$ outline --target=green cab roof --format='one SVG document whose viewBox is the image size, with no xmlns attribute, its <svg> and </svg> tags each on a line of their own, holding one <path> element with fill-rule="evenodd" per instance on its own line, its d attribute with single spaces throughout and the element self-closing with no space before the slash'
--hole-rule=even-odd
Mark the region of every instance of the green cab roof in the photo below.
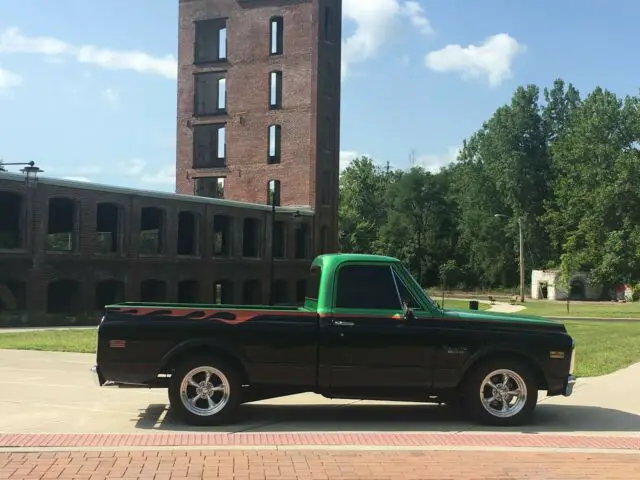
<svg viewBox="0 0 640 480">
<path fill-rule="evenodd" d="M 399 259 L 393 257 L 381 255 L 367 254 L 343 253 L 332 253 L 330 254 L 324 254 L 320 255 L 314 260 L 313 265 L 319 265 L 332 267 L 336 267 L 343 263 L 352 261 L 378 263 L 398 263 Z"/>
</svg>

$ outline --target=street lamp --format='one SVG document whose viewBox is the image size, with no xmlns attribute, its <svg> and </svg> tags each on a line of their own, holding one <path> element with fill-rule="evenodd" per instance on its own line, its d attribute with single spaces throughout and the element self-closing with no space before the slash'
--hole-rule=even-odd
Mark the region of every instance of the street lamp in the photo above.
<svg viewBox="0 0 640 480">
<path fill-rule="evenodd" d="M 0 162 L 0 172 L 4 166 L 25 166 L 20 170 L 25 176 L 25 183 L 29 186 L 34 185 L 37 181 L 37 174 L 43 172 L 40 168 L 36 166 L 34 160 L 29 162 L 20 162 L 8 163 Z"/>
<path fill-rule="evenodd" d="M 523 304 L 525 300 L 524 291 L 524 261 L 523 240 L 522 217 L 518 217 L 519 235 L 519 265 L 520 287 L 520 300 Z M 502 214 L 493 214 L 497 218 L 504 218 L 508 220 L 509 216 Z"/>
<path fill-rule="evenodd" d="M 274 274 L 275 252 L 275 240 L 274 236 L 275 228 L 275 217 L 276 211 L 274 202 L 272 202 L 271 217 L 271 252 L 270 256 L 269 277 L 269 305 L 272 306 L 274 305 L 274 291 L 273 287 L 274 283 Z M 301 216 L 300 211 L 296 211 L 291 214 L 291 218 L 296 219 Z"/>
</svg>

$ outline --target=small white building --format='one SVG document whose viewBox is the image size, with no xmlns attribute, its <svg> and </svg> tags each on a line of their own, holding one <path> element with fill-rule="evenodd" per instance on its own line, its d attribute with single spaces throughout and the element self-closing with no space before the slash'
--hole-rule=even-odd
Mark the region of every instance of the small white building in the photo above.
<svg viewBox="0 0 640 480">
<path fill-rule="evenodd" d="M 561 272 L 557 269 L 552 269 L 548 270 L 533 270 L 531 276 L 531 299 L 566 300 L 568 294 L 567 287 L 561 279 Z M 602 285 L 590 285 L 588 281 L 588 272 L 578 272 L 572 276 L 569 282 L 569 290 L 572 300 L 597 300 L 601 298 L 602 294 Z"/>
</svg>

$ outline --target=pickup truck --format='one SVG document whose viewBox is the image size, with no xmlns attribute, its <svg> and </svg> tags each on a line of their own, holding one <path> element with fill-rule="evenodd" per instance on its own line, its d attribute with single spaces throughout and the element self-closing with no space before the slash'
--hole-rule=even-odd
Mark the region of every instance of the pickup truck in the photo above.
<svg viewBox="0 0 640 480">
<path fill-rule="evenodd" d="M 571 395 L 576 379 L 574 375 L 575 344 L 562 323 L 537 317 L 518 316 L 482 311 L 442 309 L 431 299 L 397 258 L 359 254 L 329 254 L 316 257 L 310 267 L 305 304 L 299 307 L 150 303 L 121 303 L 107 306 L 98 328 L 97 361 L 92 370 L 100 386 L 168 388 L 170 407 L 184 422 L 197 426 L 230 423 L 243 403 L 312 391 L 329 398 L 407 401 L 447 404 L 468 414 L 477 422 L 502 426 L 528 423 L 537 403 L 539 390 L 546 390 L 548 396 Z"/>
</svg>

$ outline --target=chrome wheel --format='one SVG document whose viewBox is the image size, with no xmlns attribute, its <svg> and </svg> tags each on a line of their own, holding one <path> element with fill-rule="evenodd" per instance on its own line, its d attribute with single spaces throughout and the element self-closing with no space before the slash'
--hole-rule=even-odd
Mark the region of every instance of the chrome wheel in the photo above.
<svg viewBox="0 0 640 480">
<path fill-rule="evenodd" d="M 202 416 L 209 416 L 214 415 L 221 411 L 228 403 L 231 391 L 230 383 L 226 376 L 219 370 L 215 368 L 207 366 L 199 366 L 189 371 L 183 378 L 180 387 L 180 398 L 182 403 L 187 410 L 195 415 Z"/>
<path fill-rule="evenodd" d="M 479 395 L 481 402 L 485 410 L 493 416 L 500 418 L 508 418 L 518 414 L 524 408 L 527 401 L 527 388 L 526 383 L 522 377 L 517 373 L 508 369 L 499 369 L 488 374 L 481 383 Z"/>
</svg>

